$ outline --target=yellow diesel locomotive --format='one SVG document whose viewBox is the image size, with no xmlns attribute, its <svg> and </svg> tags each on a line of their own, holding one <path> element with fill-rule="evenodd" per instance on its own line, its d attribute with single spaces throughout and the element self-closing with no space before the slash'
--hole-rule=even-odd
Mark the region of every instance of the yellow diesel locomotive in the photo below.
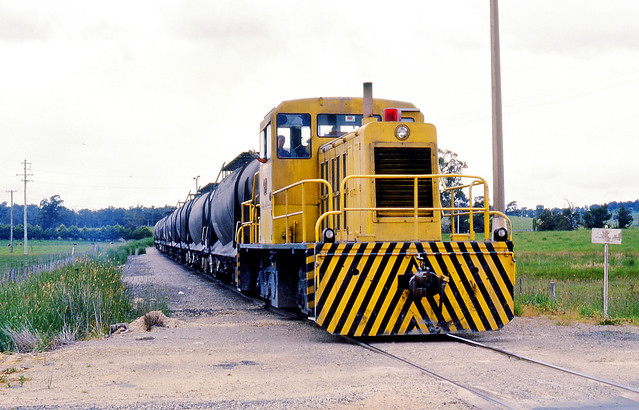
<svg viewBox="0 0 639 410">
<path fill-rule="evenodd" d="M 489 205 L 456 207 L 454 202 L 441 204 L 441 192 L 462 190 L 467 198 L 489 198 L 487 182 L 480 177 L 456 175 L 464 181 L 457 187 L 444 188 L 439 170 L 436 129 L 412 103 L 372 98 L 371 84 L 366 83 L 363 98 L 311 98 L 283 102 L 266 115 L 260 126 L 260 153 L 245 152 L 223 167 L 221 180 L 155 224 L 155 242 L 159 250 L 224 281 L 233 283 L 240 291 L 257 295 L 275 307 L 300 311 L 330 333 L 358 337 L 497 330 L 514 317 L 513 291 L 515 266 L 510 229 L 500 228 L 491 231 L 491 217 L 497 216 L 509 222 L 504 214 L 490 210 Z M 469 221 L 468 233 L 457 232 L 460 216 Z M 453 231 L 443 235 L 444 225 Z"/>
</svg>

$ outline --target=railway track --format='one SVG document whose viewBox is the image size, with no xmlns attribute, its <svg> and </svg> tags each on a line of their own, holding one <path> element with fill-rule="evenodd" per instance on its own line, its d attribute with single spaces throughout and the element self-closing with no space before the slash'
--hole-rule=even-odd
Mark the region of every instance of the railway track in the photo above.
<svg viewBox="0 0 639 410">
<path fill-rule="evenodd" d="M 479 348 L 486 349 L 514 358 L 563 372 L 617 388 L 639 394 L 639 389 L 624 385 L 597 377 L 559 366 L 537 360 L 490 346 L 468 339 L 457 336 L 458 335 L 448 334 L 447 337 L 459 342 L 471 345 Z"/>
<path fill-rule="evenodd" d="M 358 345 L 379 354 L 404 363 L 425 373 L 437 379 L 454 385 L 488 402 L 501 407 L 510 409 L 512 407 L 496 398 L 482 392 L 464 384 L 430 370 L 420 365 L 376 347 L 349 337 L 343 336 L 343 338 L 351 343 Z"/>
<path fill-rule="evenodd" d="M 452 384 L 491 404 L 501 408 L 511 409 L 516 408 L 513 404 L 509 404 L 506 399 L 485 392 L 469 383 L 460 381 L 448 376 L 446 376 L 435 370 L 430 369 L 413 361 L 400 356 L 366 342 L 348 337 L 343 337 L 346 341 L 360 346 L 381 355 L 403 363 L 439 380 Z M 515 359 L 523 361 L 539 366 L 552 369 L 556 371 L 568 374 L 614 388 L 619 389 L 637 394 L 639 399 L 639 389 L 566 368 L 534 359 L 501 349 L 497 348 L 452 334 L 448 334 L 444 336 L 451 341 L 468 345 L 500 354 Z"/>
<path fill-rule="evenodd" d="M 423 338 L 415 344 L 415 339 L 403 338 L 394 338 L 381 341 L 376 340 L 369 343 L 365 341 L 342 336 L 343 340 L 362 347 L 380 355 L 402 363 L 438 380 L 455 386 L 478 398 L 484 403 L 479 407 L 506 408 L 536 407 L 533 403 L 537 403 L 535 394 L 540 390 L 532 387 L 528 403 L 523 404 L 506 395 L 498 388 L 486 388 L 485 383 L 486 378 L 479 375 L 471 380 L 464 380 L 456 374 L 450 375 L 450 368 L 471 367 L 475 366 L 481 367 L 486 365 L 471 361 L 458 363 L 459 359 L 456 355 L 450 355 L 448 364 L 443 361 L 423 363 L 413 358 L 406 358 L 410 355 L 409 351 L 419 345 L 418 349 L 428 350 L 430 346 L 453 343 L 466 345 L 475 349 L 479 349 L 520 362 L 524 362 L 566 376 L 562 379 L 558 376 L 541 375 L 535 380 L 527 380 L 525 384 L 539 384 L 542 379 L 549 383 L 563 383 L 570 385 L 575 382 L 570 379 L 582 379 L 596 384 L 608 389 L 630 393 L 632 398 L 624 403 L 623 408 L 632 408 L 639 405 L 639 388 L 634 387 L 539 360 L 452 334 L 448 334 L 432 338 L 426 343 Z M 263 304 L 265 308 L 278 315 L 292 319 L 296 319 L 316 326 L 314 321 L 288 311 L 271 307 L 266 304 L 261 300 L 243 294 L 246 299 Z M 494 372 L 500 372 L 505 367 L 514 367 L 512 361 L 502 362 Z M 546 397 L 539 400 L 542 405 L 552 401 Z M 231 290 L 235 288 L 216 280 L 219 284 Z M 447 352 L 458 352 L 460 348 L 449 348 Z M 561 382 L 547 381 L 553 376 Z M 394 347 L 400 352 L 392 352 L 387 347 Z M 447 369 L 442 369 L 441 362 L 449 365 Z M 605 404 L 599 408 L 611 407 Z M 607 395 L 614 397 L 614 392 Z M 575 399 L 568 398 L 569 403 Z M 499 362 L 491 358 L 491 362 Z M 507 390 L 502 385 L 501 390 Z"/>
</svg>

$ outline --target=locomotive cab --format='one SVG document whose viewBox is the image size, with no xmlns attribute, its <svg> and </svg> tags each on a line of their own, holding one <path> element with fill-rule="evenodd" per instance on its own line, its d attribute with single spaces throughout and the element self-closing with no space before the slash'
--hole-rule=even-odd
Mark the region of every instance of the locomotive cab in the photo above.
<svg viewBox="0 0 639 410">
<path fill-rule="evenodd" d="M 347 151 L 333 156 L 330 161 L 321 147 L 328 143 L 348 140 L 348 136 L 356 135 L 366 121 L 381 121 L 384 109 L 390 106 L 401 107 L 406 115 L 402 120 L 415 123 L 423 121 L 423 115 L 410 103 L 388 100 L 373 100 L 374 113 L 371 118 L 363 117 L 363 98 L 318 98 L 283 102 L 266 116 L 261 125 L 260 140 L 259 202 L 260 220 L 252 222 L 258 225 L 258 242 L 268 244 L 291 243 L 314 243 L 317 239 L 317 222 L 321 215 L 330 209 L 339 209 L 340 187 L 342 178 L 355 172 L 373 173 L 363 169 L 359 161 L 354 161 L 360 154 L 352 155 L 349 161 Z M 348 230 L 339 216 L 331 216 L 322 224 L 322 228 L 339 226 L 338 239 L 362 237 L 366 235 L 361 226 Z M 347 145 L 352 153 L 355 146 L 353 141 Z M 366 195 L 366 186 L 362 192 Z M 358 145 L 357 151 L 363 149 Z"/>
</svg>

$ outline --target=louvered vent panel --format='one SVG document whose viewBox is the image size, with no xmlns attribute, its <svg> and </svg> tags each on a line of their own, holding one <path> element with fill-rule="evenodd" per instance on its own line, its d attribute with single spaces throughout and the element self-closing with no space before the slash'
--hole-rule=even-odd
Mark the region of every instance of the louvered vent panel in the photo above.
<svg viewBox="0 0 639 410">
<path fill-rule="evenodd" d="M 375 152 L 375 171 L 376 175 L 385 174 L 432 174 L 431 159 L 431 148 L 410 148 L 376 147 Z M 377 207 L 386 208 L 396 207 L 400 208 L 413 207 L 413 201 L 414 189 L 412 180 L 384 179 L 376 179 L 376 199 Z M 418 198 L 419 207 L 433 207 L 432 188 L 432 180 L 428 179 L 419 181 Z"/>
</svg>

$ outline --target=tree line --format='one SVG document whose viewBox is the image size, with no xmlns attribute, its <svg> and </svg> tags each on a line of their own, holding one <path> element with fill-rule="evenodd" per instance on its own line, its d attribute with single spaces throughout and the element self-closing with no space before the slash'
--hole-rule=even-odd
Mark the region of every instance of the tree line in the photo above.
<svg viewBox="0 0 639 410">
<path fill-rule="evenodd" d="M 50 228 L 45 230 L 38 225 L 27 224 L 27 231 L 28 239 L 57 239 L 74 240 L 97 241 L 113 241 L 121 239 L 130 240 L 138 240 L 153 236 L 153 232 L 151 228 L 147 226 L 142 226 L 135 228 L 130 228 L 119 225 L 94 228 L 71 226 L 67 228 L 65 225 L 60 225 L 56 229 Z M 13 233 L 14 241 L 21 241 L 24 234 L 24 226 L 22 224 L 14 226 Z M 0 239 L 5 240 L 10 240 L 10 225 L 0 224 Z"/>
<path fill-rule="evenodd" d="M 54 195 L 49 198 L 44 198 L 39 205 L 27 205 L 27 232 L 29 239 L 54 239 L 58 238 L 74 240 L 109 241 L 120 239 L 140 239 L 152 236 L 152 228 L 159 219 L 176 209 L 170 206 L 156 208 L 139 206 L 126 209 L 110 207 L 104 209 L 94 210 L 84 209 L 77 211 L 65 207 L 59 195 Z M 0 239 L 8 240 L 10 236 L 11 206 L 3 201 L 0 205 Z M 13 205 L 14 239 L 19 239 L 23 237 L 23 215 L 24 209 L 22 205 Z"/>
<path fill-rule="evenodd" d="M 613 202 L 602 205 L 592 205 L 579 208 L 569 202 L 566 208 L 556 208 L 548 209 L 539 204 L 535 209 L 519 208 L 516 201 L 510 202 L 506 207 L 505 213 L 510 216 L 520 216 L 533 218 L 533 229 L 542 231 L 551 230 L 574 230 L 582 226 L 586 228 L 602 228 L 608 225 L 623 229 L 628 228 L 632 225 L 633 220 L 632 211 L 639 211 L 639 200 L 623 202 Z M 458 159 L 457 154 L 451 151 L 439 149 L 439 167 L 442 174 L 462 174 L 467 167 L 466 163 Z M 460 190 L 456 190 L 452 199 L 455 207 L 460 208 L 469 207 L 471 200 Z M 468 215 L 456 218 L 456 228 L 461 232 L 468 232 L 470 228 Z M 447 177 L 442 180 L 444 187 L 449 188 L 461 185 L 461 178 L 455 177 Z M 477 233 L 483 231 L 483 217 L 475 215 L 473 219 L 474 229 Z M 451 203 L 451 191 L 441 191 L 441 203 L 447 205 Z M 474 197 L 472 203 L 473 207 L 482 207 L 484 203 L 484 197 Z M 448 226 L 444 226 L 445 231 Z"/>
<path fill-rule="evenodd" d="M 592 205 L 579 208 L 570 203 L 564 208 L 554 208 L 550 209 L 546 208 L 542 205 L 538 205 L 534 211 L 530 211 L 525 208 L 522 210 L 517 209 L 517 202 L 512 202 L 507 206 L 506 213 L 508 215 L 533 217 L 533 230 L 545 231 L 560 230 L 574 230 L 582 226 L 589 229 L 594 228 L 603 228 L 607 226 L 623 229 L 629 228 L 634 220 L 632 215 L 633 207 L 628 205 L 633 203 L 615 203 L 615 207 L 611 209 L 610 204 L 596 205 Z"/>
</svg>

